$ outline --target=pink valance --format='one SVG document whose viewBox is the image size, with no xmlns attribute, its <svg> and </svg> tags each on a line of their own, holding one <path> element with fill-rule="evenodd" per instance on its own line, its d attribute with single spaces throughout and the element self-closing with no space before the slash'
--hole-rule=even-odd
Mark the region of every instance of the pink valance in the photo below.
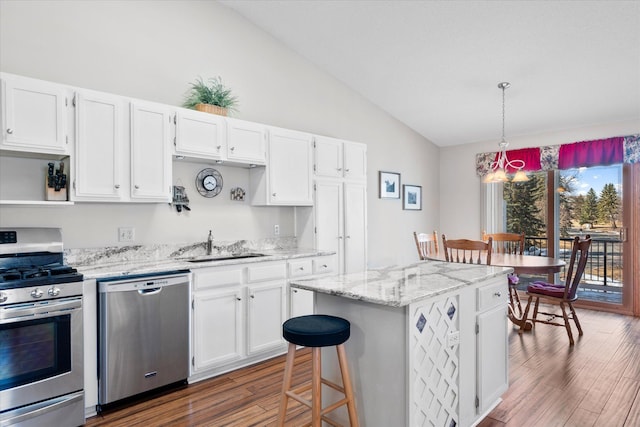
<svg viewBox="0 0 640 427">
<path fill-rule="evenodd" d="M 602 166 L 623 163 L 624 155 L 623 137 L 615 137 L 606 139 L 586 141 L 568 144 L 564 144 L 560 146 L 558 158 L 558 169 L 568 169 L 582 167 Z"/>
<path fill-rule="evenodd" d="M 524 171 L 544 171 L 558 169 L 566 169 L 582 167 L 603 166 L 624 163 L 640 163 L 640 134 L 632 135 L 558 145 L 519 149 L 506 151 L 507 156 L 510 161 L 522 159 L 525 163 Z M 476 174 L 481 177 L 491 172 L 491 166 L 498 159 L 498 152 L 476 154 Z M 515 173 L 514 168 L 509 168 L 507 173 Z"/>
<path fill-rule="evenodd" d="M 509 161 L 520 160 L 524 161 L 525 165 L 522 170 L 527 171 L 537 171 L 541 169 L 540 156 L 540 147 L 534 147 L 532 148 L 526 148 L 506 151 L 506 154 Z M 512 174 L 516 173 L 517 169 L 510 167 L 507 168 L 507 173 Z M 497 161 L 499 152 L 495 155 L 494 161 Z"/>
</svg>

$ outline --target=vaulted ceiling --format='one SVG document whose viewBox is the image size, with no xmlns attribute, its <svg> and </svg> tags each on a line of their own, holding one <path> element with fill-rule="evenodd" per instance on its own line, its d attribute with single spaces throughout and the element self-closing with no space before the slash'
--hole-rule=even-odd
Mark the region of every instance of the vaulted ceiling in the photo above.
<svg viewBox="0 0 640 427">
<path fill-rule="evenodd" d="M 394 1 L 306 0 L 290 1 L 232 0 L 222 2 L 289 47 L 338 79 L 437 145 L 446 146 L 499 139 L 502 131 L 502 91 L 496 86 L 503 80 L 512 84 L 506 91 L 506 137 L 640 119 L 640 1 Z"/>
</svg>

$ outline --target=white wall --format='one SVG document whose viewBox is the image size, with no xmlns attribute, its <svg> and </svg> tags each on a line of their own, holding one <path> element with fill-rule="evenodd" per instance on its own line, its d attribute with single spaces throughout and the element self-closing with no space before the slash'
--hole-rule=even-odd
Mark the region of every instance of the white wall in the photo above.
<svg viewBox="0 0 640 427">
<path fill-rule="evenodd" d="M 481 238 L 481 210 L 480 189 L 482 184 L 475 171 L 475 157 L 477 153 L 498 151 L 499 136 L 493 141 L 440 148 L 440 231 L 450 238 Z M 509 144 L 508 149 L 554 145 L 640 133 L 640 117 L 637 121 L 622 122 L 579 129 L 567 130 L 525 136 L 507 137 Z"/>
<path fill-rule="evenodd" d="M 434 145 L 279 43 L 232 11 L 213 1 L 0 1 L 0 70 L 6 72 L 179 106 L 190 82 L 200 75 L 205 78 L 220 75 L 240 99 L 238 118 L 366 143 L 368 148 L 369 265 L 374 266 L 417 260 L 411 233 L 415 230 L 430 230 L 439 227 L 439 150 Z M 281 225 L 281 235 L 292 235 L 295 230 L 293 208 L 257 208 L 228 201 L 228 189 L 249 181 L 246 170 L 224 168 L 225 189 L 216 199 L 204 199 L 195 193 L 192 180 L 202 164 L 174 164 L 174 182 L 186 185 L 194 209 L 189 215 L 179 215 L 165 205 L 78 204 L 62 208 L 0 207 L 0 226 L 58 226 L 63 228 L 66 247 L 90 247 L 117 244 L 117 226 L 136 226 L 137 243 L 187 242 L 203 240 L 211 227 L 219 239 L 254 239 L 270 236 L 275 223 Z M 402 211 L 400 200 L 378 200 L 378 170 L 401 172 L 403 183 L 423 185 L 423 211 Z"/>
</svg>

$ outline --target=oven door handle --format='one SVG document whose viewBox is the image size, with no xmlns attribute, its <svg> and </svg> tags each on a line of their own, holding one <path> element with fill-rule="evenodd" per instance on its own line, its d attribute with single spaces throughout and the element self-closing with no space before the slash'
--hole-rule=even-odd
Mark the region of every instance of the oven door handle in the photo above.
<svg viewBox="0 0 640 427">
<path fill-rule="evenodd" d="M 19 320 L 24 320 L 24 318 L 45 318 L 68 313 L 82 308 L 82 298 L 67 300 L 60 300 L 47 304 L 40 303 L 30 304 L 17 304 L 14 306 L 3 307 L 0 311 L 0 323 L 11 322 Z"/>
<path fill-rule="evenodd" d="M 84 397 L 84 391 L 80 391 L 69 395 L 59 397 L 51 401 L 46 401 L 31 405 L 12 411 L 7 412 L 6 417 L 7 425 L 13 425 L 35 420 L 34 419 L 47 413 L 55 411 L 67 406 L 83 401 Z M 3 419 L 3 427 L 4 423 L 5 419 Z"/>
</svg>

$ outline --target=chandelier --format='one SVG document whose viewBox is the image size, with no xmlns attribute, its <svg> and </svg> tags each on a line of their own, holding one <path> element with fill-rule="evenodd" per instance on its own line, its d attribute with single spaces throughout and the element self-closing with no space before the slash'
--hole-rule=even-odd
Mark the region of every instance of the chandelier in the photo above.
<svg viewBox="0 0 640 427">
<path fill-rule="evenodd" d="M 485 176 L 484 183 L 506 182 L 510 180 L 507 174 L 507 168 L 516 169 L 518 170 L 511 180 L 513 182 L 521 182 L 528 181 L 529 179 L 523 170 L 525 163 L 523 160 L 509 160 L 507 156 L 506 149 L 509 145 L 505 138 L 505 89 L 510 87 L 510 82 L 502 82 L 497 85 L 502 91 L 502 137 L 499 146 L 500 150 L 497 158 L 490 166 L 490 172 Z"/>
</svg>

